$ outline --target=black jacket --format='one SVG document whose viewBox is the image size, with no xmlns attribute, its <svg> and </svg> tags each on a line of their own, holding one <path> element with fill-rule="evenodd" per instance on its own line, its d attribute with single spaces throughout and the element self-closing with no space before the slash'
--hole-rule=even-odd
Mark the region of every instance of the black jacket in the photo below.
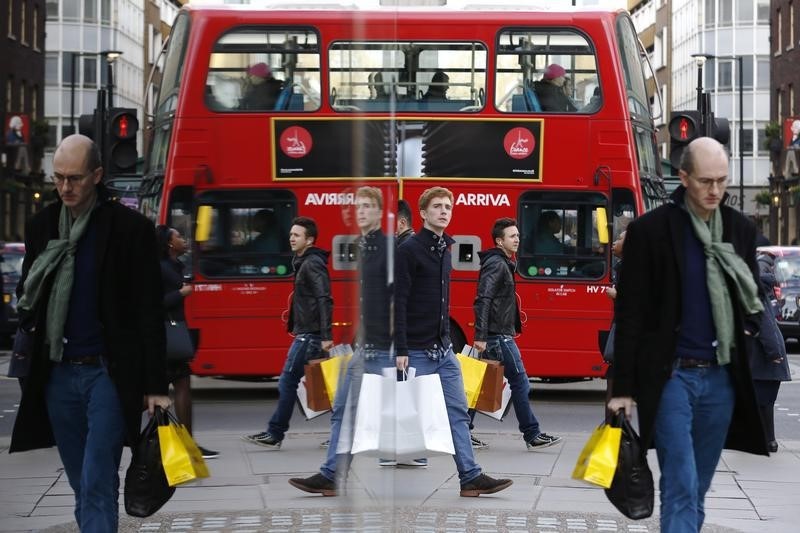
<svg viewBox="0 0 800 533">
<path fill-rule="evenodd" d="M 547 81 L 542 80 L 534 82 L 533 86 L 538 97 L 542 110 L 546 112 L 576 112 L 577 109 L 573 102 L 569 99 L 562 89 L 554 84 Z"/>
<path fill-rule="evenodd" d="M 98 203 L 90 221 L 97 226 L 96 262 L 100 319 L 103 329 L 110 375 L 116 387 L 125 418 L 128 445 L 137 442 L 141 424 L 143 395 L 166 395 L 168 386 L 166 376 L 164 316 L 162 304 L 162 286 L 154 225 L 144 216 L 116 202 L 106 200 L 105 189 L 100 185 Z M 47 298 L 32 318 L 36 326 L 30 375 L 26 380 L 12 436 L 10 452 L 53 446 L 54 441 L 45 403 L 45 389 L 52 364 L 43 346 Z M 26 230 L 26 252 L 18 292 L 22 293 L 25 280 L 33 262 L 45 248 L 49 240 L 58 238 L 58 222 L 61 205 L 59 201 L 46 207 L 29 221 Z"/>
<path fill-rule="evenodd" d="M 365 348 L 387 350 L 391 347 L 391 332 L 390 315 L 392 296 L 392 287 L 388 282 L 387 256 L 388 250 L 388 237 L 379 229 L 357 239 L 360 273 L 360 317 L 357 343 Z"/>
<path fill-rule="evenodd" d="M 680 185 L 672 195 L 673 202 L 646 213 L 628 225 L 615 308 L 616 331 L 615 335 L 613 397 L 631 396 L 637 401 L 641 436 L 647 447 L 652 444 L 654 421 L 664 386 L 671 375 L 676 354 L 675 349 L 681 321 L 682 279 L 684 275 L 684 237 L 689 215 L 683 207 L 685 188 Z M 735 393 L 735 407 L 726 442 L 725 448 L 767 455 L 767 448 L 760 415 L 756 403 L 746 350 L 744 313 L 737 301 L 732 303 L 735 320 L 735 350 L 731 351 L 730 369 Z M 734 209 L 722 204 L 723 240 L 732 244 L 736 253 L 748 264 L 755 280 L 757 276 L 755 252 L 756 229 L 753 223 Z"/>
<path fill-rule="evenodd" d="M 323 340 L 332 340 L 331 322 L 333 303 L 331 295 L 330 282 L 327 264 L 329 252 L 312 246 L 303 255 L 294 257 L 292 263 L 295 273 L 294 290 L 288 323 L 288 331 L 295 335 L 306 333 L 319 334 Z"/>
<path fill-rule="evenodd" d="M 522 331 L 516 297 L 514 276 L 515 264 L 499 247 L 479 252 L 480 265 L 477 294 L 474 302 L 475 324 L 474 340 L 485 341 L 489 334 L 514 336 Z"/>
<path fill-rule="evenodd" d="M 160 263 L 163 291 L 163 303 L 168 319 L 178 321 L 185 321 L 184 304 L 184 296 L 179 292 L 184 283 L 183 274 L 184 267 L 179 261 L 175 261 L 171 259 L 161 259 Z"/>
<path fill-rule="evenodd" d="M 420 232 L 407 239 L 397 250 L 395 258 L 395 348 L 398 356 L 407 356 L 409 349 L 420 350 L 446 348 L 451 344 L 449 330 L 450 274 L 452 266 L 449 248 L 455 241 L 447 235 L 442 235 L 448 247 L 440 257 L 436 247 L 439 237 L 425 227 Z"/>
</svg>

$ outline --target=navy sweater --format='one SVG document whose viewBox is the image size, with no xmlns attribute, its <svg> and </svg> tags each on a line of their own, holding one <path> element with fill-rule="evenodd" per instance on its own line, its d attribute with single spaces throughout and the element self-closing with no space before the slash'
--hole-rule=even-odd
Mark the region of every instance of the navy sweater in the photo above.
<svg viewBox="0 0 800 533">
<path fill-rule="evenodd" d="M 705 258 L 703 247 L 694 232 L 688 217 L 686 217 L 687 222 L 684 231 L 685 236 L 684 241 L 685 262 L 684 269 L 685 276 L 682 285 L 682 311 L 680 330 L 677 341 L 676 352 L 678 357 L 695 359 L 716 360 L 716 334 L 707 282 Z"/>
<path fill-rule="evenodd" d="M 440 237 L 424 227 L 420 232 L 410 237 L 398 247 L 395 262 L 395 345 L 398 356 L 407 356 L 410 350 L 420 350 L 446 348 L 450 345 L 449 324 L 449 312 L 451 257 L 448 249 L 440 256 L 437 246 Z M 456 242 L 447 235 L 443 235 L 448 247 Z"/>
</svg>

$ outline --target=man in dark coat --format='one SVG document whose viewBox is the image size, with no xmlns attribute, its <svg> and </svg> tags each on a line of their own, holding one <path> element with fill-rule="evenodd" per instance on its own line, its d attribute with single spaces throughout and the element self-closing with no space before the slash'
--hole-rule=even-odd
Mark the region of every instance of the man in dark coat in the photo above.
<svg viewBox="0 0 800 533">
<path fill-rule="evenodd" d="M 329 253 L 315 246 L 318 233 L 316 222 L 309 217 L 296 217 L 292 222 L 289 238 L 290 246 L 295 255 L 292 264 L 295 272 L 294 287 L 288 321 L 288 329 L 294 338 L 287 355 L 287 360 L 278 382 L 279 398 L 278 406 L 269 421 L 266 430 L 256 434 L 242 436 L 243 440 L 275 451 L 279 450 L 289 425 L 297 398 L 297 388 L 304 373 L 304 366 L 308 361 L 319 357 L 322 351 L 328 351 L 333 347 L 332 332 L 332 319 L 333 300 L 331 296 L 330 281 L 327 265 Z"/>
<path fill-rule="evenodd" d="M 53 157 L 54 181 L 60 200 L 48 206 L 30 220 L 26 232 L 26 254 L 18 290 L 22 323 L 34 326 L 33 357 L 14 427 L 10 451 L 15 452 L 57 445 L 69 482 L 75 494 L 75 517 L 81 531 L 116 532 L 118 521 L 118 472 L 124 443 L 135 444 L 138 439 L 143 401 L 152 415 L 155 405 L 168 408 L 161 284 L 154 225 L 137 212 L 110 200 L 101 182 L 103 172 L 97 147 L 87 136 L 73 135 L 64 138 Z"/>
<path fill-rule="evenodd" d="M 640 217 L 627 227 L 615 312 L 616 328 L 613 395 L 607 406 L 614 412 L 622 408 L 631 417 L 634 399 L 638 405 L 640 430 L 645 445 L 655 445 L 660 467 L 661 531 L 699 531 L 704 521 L 704 501 L 723 447 L 759 454 L 768 454 L 748 365 L 745 336 L 757 333 L 756 315 L 762 308 L 758 296 L 755 253 L 756 229 L 752 222 L 732 208 L 721 204 L 728 180 L 728 157 L 722 145 L 710 138 L 700 138 L 690 144 L 681 162 L 679 174 L 682 184 L 672 196 L 672 202 Z"/>
</svg>

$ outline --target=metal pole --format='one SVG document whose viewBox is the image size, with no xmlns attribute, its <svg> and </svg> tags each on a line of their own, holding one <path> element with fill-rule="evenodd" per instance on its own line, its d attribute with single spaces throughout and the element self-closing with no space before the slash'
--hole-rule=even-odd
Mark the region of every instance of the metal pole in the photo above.
<svg viewBox="0 0 800 533">
<path fill-rule="evenodd" d="M 74 121 L 75 115 L 75 60 L 77 56 L 75 52 L 70 52 L 71 62 L 71 80 L 70 103 L 71 101 L 70 110 L 70 126 L 71 134 L 75 133 Z"/>
<path fill-rule="evenodd" d="M 697 95 L 697 111 L 702 114 L 703 110 L 703 64 L 698 62 L 698 70 Z"/>
<path fill-rule="evenodd" d="M 113 101 L 113 90 L 114 86 L 113 81 L 113 71 L 112 60 L 111 62 L 106 54 L 105 58 L 107 65 L 107 81 L 108 103 L 108 107 L 109 109 L 114 106 Z"/>
<path fill-rule="evenodd" d="M 744 213 L 744 167 L 743 140 L 744 132 L 743 109 L 743 55 L 737 55 L 739 101 L 739 172 L 740 181 L 739 185 L 740 203 L 740 212 Z M 754 131 L 753 147 L 754 153 L 756 149 L 757 136 Z"/>
</svg>

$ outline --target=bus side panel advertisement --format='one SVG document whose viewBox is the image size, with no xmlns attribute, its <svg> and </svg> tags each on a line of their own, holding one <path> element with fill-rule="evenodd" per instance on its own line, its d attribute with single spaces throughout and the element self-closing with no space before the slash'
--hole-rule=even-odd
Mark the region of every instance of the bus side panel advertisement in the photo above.
<svg viewBox="0 0 800 533">
<path fill-rule="evenodd" d="M 274 174 L 277 179 L 328 179 L 410 177 L 522 180 L 538 182 L 542 181 L 542 120 L 504 120 L 358 119 L 309 120 L 275 118 L 273 122 L 274 156 Z"/>
</svg>

